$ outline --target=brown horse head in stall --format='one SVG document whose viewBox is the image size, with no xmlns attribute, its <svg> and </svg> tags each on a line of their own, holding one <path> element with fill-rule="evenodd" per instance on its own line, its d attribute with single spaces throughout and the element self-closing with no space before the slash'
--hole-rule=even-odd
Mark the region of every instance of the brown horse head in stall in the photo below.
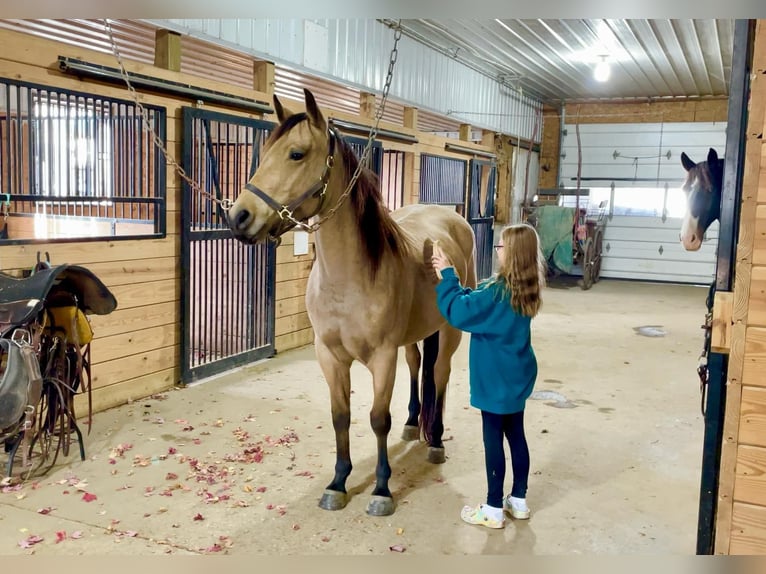
<svg viewBox="0 0 766 574">
<path fill-rule="evenodd" d="M 389 213 L 384 204 L 375 174 L 364 167 L 351 186 L 359 162 L 348 144 L 322 115 L 311 92 L 304 89 L 306 113 L 291 113 L 274 97 L 279 124 L 267 141 L 259 167 L 227 213 L 233 236 L 246 243 L 273 240 L 310 220 L 315 231 L 316 257 L 309 276 L 306 295 L 307 310 L 315 335 L 315 353 L 329 387 L 332 421 L 336 438 L 336 470 L 318 505 L 327 510 L 342 509 L 347 503 L 346 481 L 352 469 L 349 440 L 350 414 L 350 366 L 355 359 L 365 365 L 372 374 L 374 395 L 369 420 L 377 440 L 376 483 L 366 512 L 373 515 L 391 515 L 395 510 L 388 482 L 391 475 L 387 445 L 391 424 L 390 409 L 399 347 L 404 345 L 412 382 L 409 412 L 403 439 L 419 439 L 421 428 L 429 444 L 428 459 L 432 462 L 444 462 L 442 411 L 452 356 L 459 344 L 462 334 L 448 325 L 436 307 L 433 271 L 429 263 L 433 240 L 438 240 L 466 285 L 475 286 L 474 233 L 465 219 L 449 207 L 414 204 Z M 423 361 L 423 401 L 416 394 L 421 357 Z M 424 340 L 422 357 L 417 344 Z"/>
<path fill-rule="evenodd" d="M 682 224 L 680 240 L 687 251 L 697 251 L 701 246 L 704 233 L 713 222 L 720 217 L 720 210 L 724 160 L 719 158 L 715 150 L 710 147 L 706 161 L 695 163 L 685 153 L 681 153 L 681 162 L 687 173 L 683 188 L 687 197 L 687 209 Z"/>
</svg>

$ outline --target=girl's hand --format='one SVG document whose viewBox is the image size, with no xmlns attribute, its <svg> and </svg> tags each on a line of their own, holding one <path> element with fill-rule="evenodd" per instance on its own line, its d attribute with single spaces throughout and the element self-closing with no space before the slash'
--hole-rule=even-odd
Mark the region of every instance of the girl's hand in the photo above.
<svg viewBox="0 0 766 574">
<path fill-rule="evenodd" d="M 433 253 L 431 259 L 432 265 L 438 276 L 441 277 L 441 270 L 450 267 L 454 267 L 450 261 L 441 249 L 438 244 L 438 242 L 434 242 L 433 247 Z"/>
</svg>

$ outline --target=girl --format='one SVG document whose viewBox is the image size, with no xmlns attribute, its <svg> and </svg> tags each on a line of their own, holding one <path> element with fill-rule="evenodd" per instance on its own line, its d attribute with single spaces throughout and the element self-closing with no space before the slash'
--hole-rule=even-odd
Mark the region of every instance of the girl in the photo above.
<svg viewBox="0 0 766 574">
<path fill-rule="evenodd" d="M 486 504 L 463 507 L 461 517 L 464 521 L 492 528 L 503 528 L 505 523 L 504 509 L 517 519 L 529 519 L 530 511 L 526 503 L 526 495 L 530 461 L 523 423 L 525 402 L 532 392 L 537 374 L 537 361 L 531 345 L 530 319 L 537 314 L 542 304 L 541 292 L 545 284 L 545 260 L 540 250 L 538 234 L 528 223 L 506 226 L 502 231 L 500 243 L 494 246 L 498 254 L 499 266 L 497 274 L 473 290 L 462 287 L 454 268 L 438 246 L 434 247 L 432 264 L 441 280 L 436 287 L 438 308 L 452 326 L 471 333 L 469 356 L 470 388 L 470 404 L 481 411 L 483 438 L 488 489 Z M 502 496 L 506 465 L 503 436 L 509 441 L 513 474 L 513 487 L 507 497 Z"/>
</svg>

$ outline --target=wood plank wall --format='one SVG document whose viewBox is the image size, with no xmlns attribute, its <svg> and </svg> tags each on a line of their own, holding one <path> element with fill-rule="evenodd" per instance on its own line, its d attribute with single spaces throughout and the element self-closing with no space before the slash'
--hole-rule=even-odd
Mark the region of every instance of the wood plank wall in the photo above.
<svg viewBox="0 0 766 574">
<path fill-rule="evenodd" d="M 766 554 L 766 146 L 763 139 L 766 124 L 766 20 L 758 20 L 756 26 L 746 140 L 739 239 L 737 247 L 732 334 L 730 354 L 717 512 L 715 554 Z"/>
<path fill-rule="evenodd" d="M 114 293 L 119 303 L 117 310 L 108 316 L 92 316 L 95 337 L 92 346 L 94 412 L 100 411 L 168 389 L 180 380 L 180 271 L 181 181 L 173 166 L 167 167 L 167 237 L 160 239 L 25 244 L 0 246 L 0 269 L 11 272 L 32 267 L 38 251 L 49 252 L 52 262 L 83 265 L 97 274 Z M 57 56 L 67 56 L 111 67 L 117 66 L 113 56 L 18 32 L 0 30 L 0 77 L 130 100 L 130 93 L 121 86 L 80 79 L 58 71 Z M 313 343 L 313 332 L 306 312 L 304 298 L 307 279 L 313 259 L 313 243 L 310 238 L 309 255 L 293 256 L 293 234 L 288 232 L 277 252 L 276 348 L 278 352 Z M 420 132 L 417 128 L 417 109 L 405 112 L 405 127 L 381 122 L 380 127 L 415 135 L 421 143 L 412 145 L 383 139 L 385 148 L 405 151 L 405 203 L 416 202 L 418 194 L 420 153 L 424 152 L 465 159 L 469 156 L 444 151 L 444 144 L 449 139 Z M 250 90 L 150 65 L 125 61 L 128 71 L 270 102 L 273 91 L 273 72 L 269 74 L 270 63 L 254 62 L 254 89 Z M 182 106 L 194 104 L 174 97 L 139 92 L 140 102 L 164 106 L 167 110 L 167 145 L 170 155 L 181 162 Z M 327 116 L 370 125 L 371 119 L 324 109 Z M 218 106 L 205 106 L 212 110 L 255 118 L 260 116 Z M 485 151 L 494 151 L 493 146 L 463 142 L 464 147 Z M 78 396 L 77 412 L 83 415 L 85 403 L 82 396 Z M 286 102 L 293 110 L 302 110 L 303 102 Z"/>
</svg>

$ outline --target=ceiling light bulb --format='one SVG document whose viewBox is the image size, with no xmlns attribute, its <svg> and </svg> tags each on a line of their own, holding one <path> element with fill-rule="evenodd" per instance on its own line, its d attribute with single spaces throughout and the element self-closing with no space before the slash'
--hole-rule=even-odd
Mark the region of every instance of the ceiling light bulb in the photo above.
<svg viewBox="0 0 766 574">
<path fill-rule="evenodd" d="M 597 63 L 594 69 L 594 77 L 598 82 L 604 82 L 608 80 L 610 73 L 610 65 L 603 59 Z"/>
</svg>

